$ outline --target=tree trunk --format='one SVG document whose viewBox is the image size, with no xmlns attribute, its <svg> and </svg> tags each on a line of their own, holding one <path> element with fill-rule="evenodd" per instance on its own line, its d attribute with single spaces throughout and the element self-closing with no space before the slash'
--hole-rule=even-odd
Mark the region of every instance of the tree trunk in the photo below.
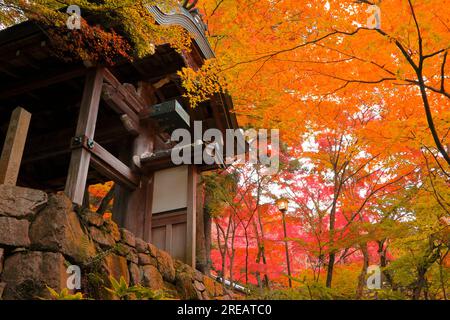
<svg viewBox="0 0 450 320">
<path fill-rule="evenodd" d="M 329 258 L 327 267 L 327 271 L 326 286 L 331 289 L 335 261 L 336 257 L 336 252 L 334 248 L 335 223 L 336 217 L 337 203 L 341 190 L 341 182 L 335 176 L 334 181 L 334 193 L 333 202 L 330 214 L 329 228 L 330 236 L 330 245 L 329 243 L 330 249 Z M 334 168 L 335 175 L 336 175 L 337 171 L 335 163 Z"/>
<path fill-rule="evenodd" d="M 366 286 L 366 282 L 367 270 L 369 266 L 369 257 L 368 252 L 367 243 L 365 243 L 360 246 L 361 251 L 363 255 L 363 263 L 360 275 L 359 275 L 357 291 L 356 296 L 357 299 L 361 299 L 363 295 L 364 291 L 364 287 Z"/>
<path fill-rule="evenodd" d="M 439 260 L 439 268 L 440 282 L 443 294 L 444 300 L 447 300 L 446 286 L 444 278 L 443 268 L 443 264 L 445 259 L 445 254 L 442 258 L 442 255 Z"/>
<path fill-rule="evenodd" d="M 385 244 L 387 240 L 377 241 L 378 245 L 378 250 L 379 260 L 380 266 L 383 271 L 382 272 L 382 282 L 386 281 L 390 285 L 393 290 L 397 289 L 393 281 L 393 279 L 389 271 L 385 270 L 387 266 L 388 262 L 387 257 L 387 244 L 385 247 Z"/>
<path fill-rule="evenodd" d="M 233 287 L 234 280 L 233 271 L 234 267 L 235 251 L 235 246 L 236 228 L 236 224 L 233 222 L 231 222 L 233 226 L 233 230 L 231 234 L 231 243 L 229 251 L 228 249 L 229 255 L 229 263 L 230 281 L 230 285 L 232 289 Z M 231 251 L 231 255 L 230 253 Z"/>
<path fill-rule="evenodd" d="M 422 290 L 423 290 L 426 285 L 426 280 L 425 276 L 427 271 L 427 269 L 422 267 L 419 267 L 417 271 L 418 271 L 418 276 L 416 284 L 413 291 L 413 299 L 415 300 L 419 300 L 421 295 Z"/>
<path fill-rule="evenodd" d="M 336 253 L 333 247 L 330 250 L 327 268 L 327 271 L 326 286 L 331 289 L 335 261 L 336 257 Z M 330 214 L 330 226 L 329 224 L 330 232 L 330 246 L 332 247 L 334 244 L 334 228 L 335 224 L 336 206 L 336 202 L 337 200 L 336 197 Z"/>
<path fill-rule="evenodd" d="M 434 141 L 437 148 L 443 157 L 446 161 L 449 166 L 450 164 L 450 157 L 441 141 L 434 123 L 431 109 L 425 86 L 425 82 L 423 78 L 422 70 L 423 66 L 423 60 L 421 60 L 419 67 L 416 71 L 419 83 L 419 86 L 421 94 L 426 115 L 427 122 L 432 135 Z"/>
<path fill-rule="evenodd" d="M 429 240 L 429 245 L 425 253 L 422 258 L 421 262 L 417 268 L 417 279 L 413 291 L 413 300 L 419 300 L 422 292 L 422 290 L 426 289 L 427 284 L 426 275 L 427 272 L 434 262 L 435 263 L 439 258 L 440 256 L 440 248 L 434 245 L 434 237 L 430 235 Z"/>
<path fill-rule="evenodd" d="M 262 184 L 258 183 L 257 196 L 256 207 L 257 205 L 257 222 L 259 226 L 260 233 L 258 231 L 258 226 L 257 228 L 255 221 L 254 223 L 255 233 L 257 237 L 258 247 L 258 254 L 257 261 L 258 265 L 262 259 L 263 264 L 267 266 L 267 263 L 265 253 L 264 238 L 265 238 L 263 225 L 261 217 L 260 203 L 261 193 L 261 185 Z M 266 272 L 264 275 L 264 284 L 268 289 L 269 287 L 269 278 Z M 258 272 L 258 277 L 259 275 L 259 270 Z M 258 234 L 260 234 L 259 238 Z"/>
<path fill-rule="evenodd" d="M 327 267 L 327 271 L 326 286 L 329 288 L 331 288 L 332 284 L 333 270 L 334 272 L 335 255 L 336 256 L 334 252 L 331 252 L 329 255 L 328 265 Z"/>
<path fill-rule="evenodd" d="M 116 187 L 115 183 L 102 200 L 100 205 L 97 211 L 98 214 L 103 215 L 106 211 L 111 201 L 114 197 Z"/>
<path fill-rule="evenodd" d="M 225 276 L 226 272 L 225 268 L 226 268 L 227 248 L 227 244 L 226 242 L 227 240 L 225 236 L 224 242 L 224 246 L 222 247 L 220 239 L 220 229 L 218 224 L 216 222 L 217 236 L 217 242 L 219 249 L 219 250 L 221 257 L 221 269 L 219 272 L 219 277 L 221 277 L 222 281 L 222 283 L 225 287 Z"/>
<path fill-rule="evenodd" d="M 212 224 L 212 220 L 209 211 L 205 210 L 204 215 L 205 240 L 205 247 L 206 263 L 204 272 L 207 276 L 211 274 L 212 264 L 211 255 L 212 237 L 211 232 Z"/>
<path fill-rule="evenodd" d="M 246 243 L 245 252 L 245 281 L 247 285 L 249 280 L 248 274 L 249 250 L 249 244 L 248 231 L 245 227 L 244 232 L 245 230 L 245 239 Z"/>
</svg>

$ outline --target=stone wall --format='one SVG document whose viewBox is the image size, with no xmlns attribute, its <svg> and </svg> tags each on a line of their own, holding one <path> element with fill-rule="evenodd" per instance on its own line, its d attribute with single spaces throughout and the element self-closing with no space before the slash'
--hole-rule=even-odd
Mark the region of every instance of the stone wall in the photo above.
<svg viewBox="0 0 450 320">
<path fill-rule="evenodd" d="M 124 277 L 129 285 L 140 285 L 156 290 L 164 290 L 171 293 L 174 298 L 190 300 L 223 299 L 232 299 L 233 295 L 225 290 L 222 285 L 179 261 L 173 260 L 169 254 L 138 238 L 125 229 L 119 229 L 115 223 L 95 213 L 87 211 L 77 212 L 68 198 L 62 194 L 47 194 L 41 191 L 0 185 L 0 299 L 34 299 L 51 297 L 47 286 L 60 293 L 67 286 L 67 266 L 76 265 L 81 268 L 82 282 L 81 291 L 85 297 L 93 299 L 110 299 L 115 298 L 104 288 L 111 287 L 109 277 L 117 279 Z"/>
</svg>

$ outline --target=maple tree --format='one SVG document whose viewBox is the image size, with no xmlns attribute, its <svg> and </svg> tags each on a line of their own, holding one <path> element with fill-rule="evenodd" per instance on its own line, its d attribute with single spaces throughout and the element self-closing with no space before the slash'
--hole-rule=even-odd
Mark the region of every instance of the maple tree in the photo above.
<svg viewBox="0 0 450 320">
<path fill-rule="evenodd" d="M 448 7 L 437 1 L 313 1 L 301 3 L 297 1 L 205 1 L 198 3 L 209 26 L 208 35 L 218 57 L 199 70 L 184 69 L 181 74 L 193 107 L 216 91 L 229 91 L 234 99 L 236 112 L 242 124 L 257 128 L 279 128 L 288 149 L 286 156 L 289 163 L 272 189 L 289 197 L 294 205 L 289 215 L 290 249 L 294 256 L 294 276 L 311 274 L 312 281 L 338 288 L 342 283 L 341 272 L 357 264 L 361 270 L 355 280 L 354 294 L 363 297 L 368 265 L 376 263 L 382 267 L 384 280 L 393 291 L 379 293 L 392 298 L 402 290 L 413 298 L 425 297 L 423 291 L 431 283 L 436 291 L 434 298 L 446 298 L 448 249 L 447 231 L 437 231 L 431 235 L 418 230 L 437 224 L 444 230 L 449 226 L 440 220 L 449 216 L 449 162 L 450 103 L 447 89 L 449 68 L 447 57 L 450 46 L 450 17 Z M 372 5 L 378 5 L 381 13 L 381 26 L 369 27 L 367 21 L 371 13 L 365 11 Z M 263 237 L 282 241 L 281 221 L 278 217 L 275 229 L 269 229 Z M 400 239 L 409 234 L 409 241 L 422 241 L 415 248 L 414 259 L 407 253 L 410 244 Z M 267 258 L 268 267 L 276 269 L 284 263 L 270 254 Z M 407 279 L 402 278 L 401 268 L 411 268 L 414 262 L 417 266 Z M 271 279 L 286 284 L 285 269 Z M 425 221 L 418 217 L 420 211 L 436 218 Z M 262 224 L 273 224 L 273 216 L 264 215 Z M 279 257 L 283 250 L 280 245 L 274 253 Z M 425 275 L 437 268 L 441 274 Z M 270 212 L 277 212 L 269 201 Z M 242 192 L 251 186 L 241 186 Z M 229 218 L 229 208 L 223 214 Z M 438 234 L 440 240 L 432 245 Z"/>
<path fill-rule="evenodd" d="M 260 177 L 257 166 L 236 167 L 224 172 L 203 177 L 210 195 L 206 205 L 212 220 L 212 269 L 225 280 L 257 285 L 261 290 L 287 286 L 286 265 L 282 252 L 286 240 L 291 257 L 295 292 L 307 287 L 309 297 L 367 297 L 366 280 L 369 265 L 376 264 L 382 267 L 384 290 L 375 294 L 388 298 L 448 298 L 448 229 L 449 199 L 448 149 L 449 117 L 447 83 L 448 16 L 432 2 L 395 1 L 389 4 L 379 3 L 382 15 L 381 29 L 366 28 L 368 1 L 317 1 L 306 4 L 290 1 L 277 2 L 269 1 L 206 1 L 197 3 L 209 25 L 209 37 L 217 56 L 198 70 L 186 69 L 179 73 L 193 108 L 217 92 L 232 93 L 240 123 L 250 127 L 280 128 L 284 143 L 281 173 L 268 179 Z M 289 198 L 293 207 L 287 216 L 288 239 L 284 237 L 280 214 L 273 203 L 281 194 Z M 406 22 L 398 18 L 409 16 Z M 431 217 L 422 218 L 431 212 Z"/>
<path fill-rule="evenodd" d="M 448 133 L 449 95 L 446 88 L 448 70 L 447 57 L 449 46 L 449 12 L 435 1 L 400 1 L 379 2 L 382 18 L 381 29 L 371 29 L 365 26 L 369 15 L 366 11 L 371 1 L 315 1 L 304 3 L 293 1 L 263 1 L 253 2 L 237 1 L 204 1 L 199 5 L 204 11 L 209 27 L 210 39 L 218 55 L 214 74 L 219 68 L 228 81 L 221 86 L 231 92 L 237 104 L 237 113 L 254 124 L 284 128 L 299 128 L 307 119 L 307 114 L 327 101 L 338 101 L 342 105 L 379 104 L 381 111 L 403 120 L 411 114 L 415 117 L 415 131 L 426 130 L 432 134 L 422 136 L 425 144 L 434 146 L 448 165 L 450 160 L 445 146 Z M 186 79 L 193 78 L 186 70 Z M 297 131 L 286 130 L 289 135 Z M 198 72 L 207 72 L 209 67 Z M 212 86 L 206 86 L 206 93 Z M 410 101 L 407 105 L 401 101 Z M 418 108 L 413 113 L 411 108 Z"/>
<path fill-rule="evenodd" d="M 450 105 L 448 52 L 450 48 L 450 7 L 446 1 L 429 0 L 359 1 L 316 0 L 307 2 L 260 0 L 196 0 L 181 2 L 188 10 L 197 5 L 208 25 L 208 37 L 218 57 L 207 61 L 198 71 L 186 68 L 178 72 L 192 107 L 197 107 L 216 92 L 231 93 L 240 125 L 252 128 L 276 128 L 282 130 L 281 170 L 274 176 L 262 176 L 259 165 L 235 165 L 226 170 L 204 175 L 202 181 L 206 187 L 205 210 L 211 220 L 211 248 L 205 248 L 204 270 L 249 287 L 256 285 L 258 297 L 313 299 L 317 298 L 448 299 L 450 272 L 450 139 Z M 34 20 L 49 27 L 56 44 L 65 44 L 57 54 L 66 59 L 90 60 L 111 63 L 118 57 L 131 59 L 152 54 L 156 45 L 168 43 L 178 50 L 188 50 L 190 39 L 182 29 L 158 27 L 143 6 L 154 4 L 172 6 L 176 1 L 71 1 L 87 13 L 81 31 L 69 34 L 62 30 L 68 15 L 61 9 L 70 3 L 63 1 L 0 1 L 0 23 L 8 25 L 24 19 Z M 90 187 L 90 210 L 109 214 L 113 185 L 109 183 Z M 382 287 L 374 292 L 366 289 L 369 265 L 379 265 L 382 273 Z M 287 238 L 283 231 L 282 216 L 274 204 L 280 196 L 289 198 L 291 206 L 286 215 Z M 288 289 L 287 265 L 284 256 L 285 241 L 291 258 L 293 289 Z M 374 4 L 380 8 L 380 26 L 373 26 L 370 20 L 373 13 Z M 99 38 L 99 44 L 89 45 Z"/>
</svg>

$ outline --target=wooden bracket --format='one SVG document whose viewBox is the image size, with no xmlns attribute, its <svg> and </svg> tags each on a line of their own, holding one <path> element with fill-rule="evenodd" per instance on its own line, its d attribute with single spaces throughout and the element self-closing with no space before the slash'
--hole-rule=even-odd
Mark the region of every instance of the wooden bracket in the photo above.
<svg viewBox="0 0 450 320">
<path fill-rule="evenodd" d="M 86 136 L 73 137 L 71 144 L 71 148 L 75 150 L 82 148 L 91 154 L 91 163 L 94 168 L 102 174 L 115 181 L 121 183 L 132 189 L 139 187 L 140 177 L 133 172 L 132 169 L 127 166 L 104 148 L 102 146 Z"/>
<path fill-rule="evenodd" d="M 145 108 L 146 104 L 143 98 L 139 96 L 135 89 L 131 88 L 129 84 L 122 85 L 118 79 L 107 69 L 105 69 L 105 80 L 116 92 L 119 97 L 117 98 L 126 102 L 126 103 L 131 109 L 134 113 L 138 114 Z"/>
</svg>

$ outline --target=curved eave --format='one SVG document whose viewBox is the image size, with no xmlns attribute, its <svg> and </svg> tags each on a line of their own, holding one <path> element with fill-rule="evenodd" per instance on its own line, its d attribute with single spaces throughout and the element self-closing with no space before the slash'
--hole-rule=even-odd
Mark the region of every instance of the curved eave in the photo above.
<svg viewBox="0 0 450 320">
<path fill-rule="evenodd" d="M 188 10 L 180 6 L 178 10 L 167 14 L 162 11 L 158 6 L 151 6 L 147 8 L 159 25 L 175 25 L 180 26 L 189 32 L 193 38 L 204 59 L 214 58 L 215 55 L 205 35 L 203 27 L 200 23 L 195 20 Z M 223 109 L 225 118 L 224 119 L 228 128 L 232 128 L 237 129 L 238 127 L 237 119 L 235 114 L 229 111 L 234 109 L 231 97 L 227 94 L 220 93 L 220 98 L 221 102 L 220 104 Z"/>
<path fill-rule="evenodd" d="M 208 41 L 205 36 L 203 31 L 199 25 L 188 11 L 182 7 L 180 7 L 180 13 L 171 13 L 167 14 L 161 11 L 159 7 L 155 6 L 151 6 L 147 8 L 159 25 L 174 25 L 181 26 L 191 34 L 195 42 L 199 48 L 205 59 L 215 58 L 215 55 Z"/>
</svg>

